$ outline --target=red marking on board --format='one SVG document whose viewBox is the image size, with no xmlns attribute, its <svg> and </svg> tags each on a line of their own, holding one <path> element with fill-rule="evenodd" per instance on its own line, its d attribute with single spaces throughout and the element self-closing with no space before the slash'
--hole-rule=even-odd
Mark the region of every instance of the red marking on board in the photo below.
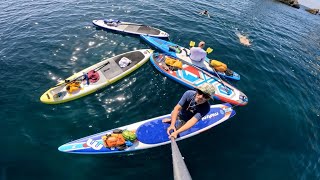
<svg viewBox="0 0 320 180">
<path fill-rule="evenodd" d="M 200 78 L 200 74 L 199 70 L 191 66 L 189 66 L 183 69 L 185 70 L 192 73 L 193 74 Z"/>
</svg>

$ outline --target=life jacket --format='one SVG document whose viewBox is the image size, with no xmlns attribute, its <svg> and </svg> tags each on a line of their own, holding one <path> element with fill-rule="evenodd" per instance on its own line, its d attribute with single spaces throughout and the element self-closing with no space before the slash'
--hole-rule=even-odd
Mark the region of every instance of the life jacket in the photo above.
<svg viewBox="0 0 320 180">
<path fill-rule="evenodd" d="M 219 61 L 215 60 L 211 60 L 210 62 L 210 66 L 212 66 L 216 71 L 221 72 L 225 72 L 227 69 L 227 65 Z"/>
<path fill-rule="evenodd" d="M 70 83 L 69 83 L 66 88 L 68 92 L 68 93 L 72 93 L 81 89 L 80 82 L 75 81 Z"/>
<path fill-rule="evenodd" d="M 111 133 L 113 134 L 107 134 L 109 135 L 102 136 L 103 144 L 107 147 L 109 148 L 122 146 L 125 145 L 126 142 L 122 134 Z"/>
<path fill-rule="evenodd" d="M 165 62 L 167 65 L 181 69 L 182 69 L 182 62 L 173 58 L 169 57 L 166 57 Z"/>
</svg>

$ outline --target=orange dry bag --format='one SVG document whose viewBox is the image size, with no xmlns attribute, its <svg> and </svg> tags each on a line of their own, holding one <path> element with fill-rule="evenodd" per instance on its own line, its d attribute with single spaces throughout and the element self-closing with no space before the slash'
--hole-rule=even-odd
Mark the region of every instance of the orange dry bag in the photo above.
<svg viewBox="0 0 320 180">
<path fill-rule="evenodd" d="M 227 65 L 219 61 L 215 60 L 211 60 L 210 63 L 211 66 L 217 71 L 221 72 L 225 72 L 227 69 Z"/>
<path fill-rule="evenodd" d="M 102 136 L 102 140 L 103 140 L 105 146 L 109 148 L 113 147 L 117 147 L 122 145 L 125 144 L 125 140 L 122 135 L 123 134 L 112 134 L 110 135 Z"/>
</svg>

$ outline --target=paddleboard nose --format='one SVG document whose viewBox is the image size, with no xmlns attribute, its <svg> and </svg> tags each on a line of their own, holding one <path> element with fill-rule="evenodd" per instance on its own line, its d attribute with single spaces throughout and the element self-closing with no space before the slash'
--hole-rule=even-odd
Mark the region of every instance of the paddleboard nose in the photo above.
<svg viewBox="0 0 320 180">
<path fill-rule="evenodd" d="M 51 99 L 50 95 L 46 92 L 40 97 L 40 101 L 44 103 L 49 103 L 47 102 L 51 101 Z"/>
<path fill-rule="evenodd" d="M 65 145 L 62 145 L 57 149 L 62 152 L 67 152 L 67 150 Z"/>
<path fill-rule="evenodd" d="M 248 98 L 245 94 L 241 92 L 239 96 L 239 101 L 241 101 L 240 104 L 241 102 L 241 106 L 243 106 L 247 104 L 248 102 Z"/>
</svg>

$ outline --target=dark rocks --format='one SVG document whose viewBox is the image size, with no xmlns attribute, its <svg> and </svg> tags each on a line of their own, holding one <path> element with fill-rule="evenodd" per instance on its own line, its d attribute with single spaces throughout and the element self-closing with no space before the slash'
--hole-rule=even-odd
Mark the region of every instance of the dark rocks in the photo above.
<svg viewBox="0 0 320 180">
<path fill-rule="evenodd" d="M 278 0 L 281 2 L 288 5 L 298 9 L 300 8 L 300 6 L 298 2 L 298 0 Z"/>
<path fill-rule="evenodd" d="M 319 9 L 306 9 L 306 11 L 310 13 L 315 15 L 318 14 L 319 14 Z"/>
</svg>

